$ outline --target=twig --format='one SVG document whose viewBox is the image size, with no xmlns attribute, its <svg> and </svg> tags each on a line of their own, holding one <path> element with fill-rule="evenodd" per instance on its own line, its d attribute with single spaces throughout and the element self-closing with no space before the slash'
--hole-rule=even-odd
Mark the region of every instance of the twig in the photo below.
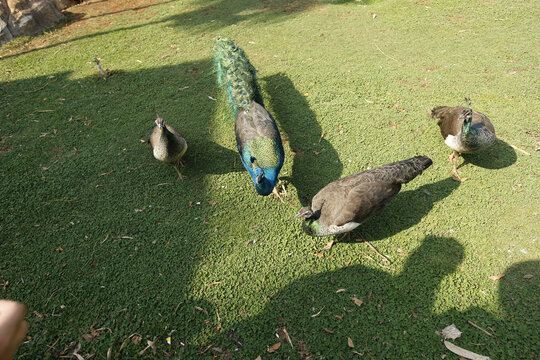
<svg viewBox="0 0 540 360">
<path fill-rule="evenodd" d="M 318 316 L 322 311 L 325 307 L 326 306 L 323 306 L 320 311 L 315 314 L 311 315 L 312 318 Z"/>
<path fill-rule="evenodd" d="M 363 241 L 374 251 L 386 261 L 386 262 L 391 263 L 391 262 L 386 256 L 382 254 L 372 245 L 366 240 L 364 239 Z"/>
<path fill-rule="evenodd" d="M 486 334 L 492 337 L 497 338 L 496 336 L 488 332 L 488 331 L 473 323 L 472 321 L 468 320 L 468 323 L 474 327 L 480 330 Z"/>
<path fill-rule="evenodd" d="M 386 54 L 380 49 L 376 43 L 374 43 L 374 44 L 379 51 L 385 56 L 397 62 L 398 63 L 399 63 L 401 62 L 396 59 Z"/>
<path fill-rule="evenodd" d="M 52 80 L 47 82 L 46 84 L 39 88 L 33 90 L 25 91 L 23 92 L 28 93 L 33 93 L 39 91 L 43 89 L 50 84 L 56 81 L 58 79 L 54 78 L 56 79 L 52 79 Z"/>
<path fill-rule="evenodd" d="M 282 329 L 285 335 L 287 340 L 291 346 L 292 349 L 294 349 L 294 347 L 291 339 L 286 328 L 287 327 L 283 327 Z"/>
<path fill-rule="evenodd" d="M 54 290 L 51 294 L 47 300 L 44 305 L 45 308 L 49 302 L 54 295 L 59 291 L 63 289 L 61 288 L 57 288 L 59 289 Z"/>
<path fill-rule="evenodd" d="M 530 153 L 526 152 L 527 151 L 521 149 L 516 146 L 511 144 L 507 141 L 499 136 L 499 139 L 505 142 L 514 149 L 519 151 L 526 155 L 530 155 Z"/>
</svg>

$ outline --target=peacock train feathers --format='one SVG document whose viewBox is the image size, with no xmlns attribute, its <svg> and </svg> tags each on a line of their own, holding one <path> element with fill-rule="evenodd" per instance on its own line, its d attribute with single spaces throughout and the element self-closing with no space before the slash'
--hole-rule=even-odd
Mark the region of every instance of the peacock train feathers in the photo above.
<svg viewBox="0 0 540 360">
<path fill-rule="evenodd" d="M 254 182 L 257 193 L 264 196 L 273 192 L 279 196 L 275 187 L 284 159 L 284 152 L 279 131 L 274 119 L 264 107 L 256 79 L 256 71 L 241 48 L 237 47 L 230 39 L 216 39 L 214 47 L 214 58 L 217 74 L 218 85 L 226 92 L 232 115 L 235 119 L 235 128 L 237 147 L 243 164 Z"/>
</svg>

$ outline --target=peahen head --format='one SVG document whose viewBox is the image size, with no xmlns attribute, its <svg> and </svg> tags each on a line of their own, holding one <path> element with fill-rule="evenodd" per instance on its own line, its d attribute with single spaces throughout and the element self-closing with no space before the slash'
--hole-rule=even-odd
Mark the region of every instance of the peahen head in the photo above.
<svg viewBox="0 0 540 360">
<path fill-rule="evenodd" d="M 469 108 L 462 113 L 462 117 L 464 118 L 462 128 L 462 132 L 465 134 L 469 132 L 471 128 L 472 122 L 472 109 Z"/>
<path fill-rule="evenodd" d="M 302 217 L 307 219 L 313 216 L 313 212 L 311 208 L 312 207 L 307 206 L 306 207 L 302 207 L 298 213 L 294 216 L 295 218 Z"/>
</svg>

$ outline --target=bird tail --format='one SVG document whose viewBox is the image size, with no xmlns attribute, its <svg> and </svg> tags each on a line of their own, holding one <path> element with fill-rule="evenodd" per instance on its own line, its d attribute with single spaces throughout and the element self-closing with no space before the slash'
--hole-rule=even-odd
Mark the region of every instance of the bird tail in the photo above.
<svg viewBox="0 0 540 360">
<path fill-rule="evenodd" d="M 431 115 L 430 113 L 431 119 L 437 118 L 440 118 L 448 108 L 448 106 L 439 106 L 437 107 L 436 107 L 431 110 Z"/>
<path fill-rule="evenodd" d="M 432 164 L 432 160 L 428 157 L 424 156 L 416 156 L 416 157 L 382 166 L 369 171 L 374 174 L 377 179 L 381 182 L 381 178 L 385 181 L 402 184 L 409 182 L 419 175 Z"/>
<path fill-rule="evenodd" d="M 241 48 L 236 46 L 233 41 L 225 38 L 217 38 L 214 44 L 214 63 L 216 68 L 218 84 L 221 88 L 227 91 L 229 103 L 234 113 L 234 117 L 238 113 L 239 109 L 249 110 L 252 101 L 256 101 L 262 105 L 262 103 L 256 79 L 256 71 Z"/>
</svg>

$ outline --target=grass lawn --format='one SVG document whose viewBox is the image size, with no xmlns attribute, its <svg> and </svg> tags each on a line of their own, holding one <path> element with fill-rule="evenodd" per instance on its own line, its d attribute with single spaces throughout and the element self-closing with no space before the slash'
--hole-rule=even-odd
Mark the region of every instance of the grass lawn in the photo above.
<svg viewBox="0 0 540 360">
<path fill-rule="evenodd" d="M 16 354 L 18 359 L 74 358 L 74 350 L 86 359 L 187 359 L 191 358 L 276 359 L 456 359 L 436 332 L 453 323 L 463 332 L 454 344 L 494 359 L 538 359 L 540 355 L 540 120 L 540 6 L 538 1 L 394 0 L 369 1 L 261 0 L 162 1 L 158 0 L 92 0 L 70 8 L 71 20 L 37 37 L 18 39 L 0 49 L 0 297 L 21 301 L 28 306 L 29 337 Z M 286 157 L 280 177 L 289 191 L 284 204 L 269 197 L 259 197 L 237 154 L 232 120 L 216 82 L 212 61 L 213 37 L 228 36 L 242 46 L 257 70 L 266 106 L 275 117 L 283 137 Z M 380 214 L 362 224 L 350 239 L 321 251 L 329 239 L 305 236 L 294 214 L 324 185 L 345 175 L 417 155 L 431 156 L 434 165 L 402 189 Z M 438 105 L 464 105 L 463 97 L 471 97 L 474 108 L 492 118 L 499 140 L 490 150 L 458 159 L 465 182 L 451 180 L 448 149 L 427 110 Z M 188 145 L 182 183 L 172 166 L 155 161 L 146 140 L 155 119 L 154 110 L 185 135 Z M 103 80 L 91 58 L 98 57 L 113 76 Z"/>
</svg>

